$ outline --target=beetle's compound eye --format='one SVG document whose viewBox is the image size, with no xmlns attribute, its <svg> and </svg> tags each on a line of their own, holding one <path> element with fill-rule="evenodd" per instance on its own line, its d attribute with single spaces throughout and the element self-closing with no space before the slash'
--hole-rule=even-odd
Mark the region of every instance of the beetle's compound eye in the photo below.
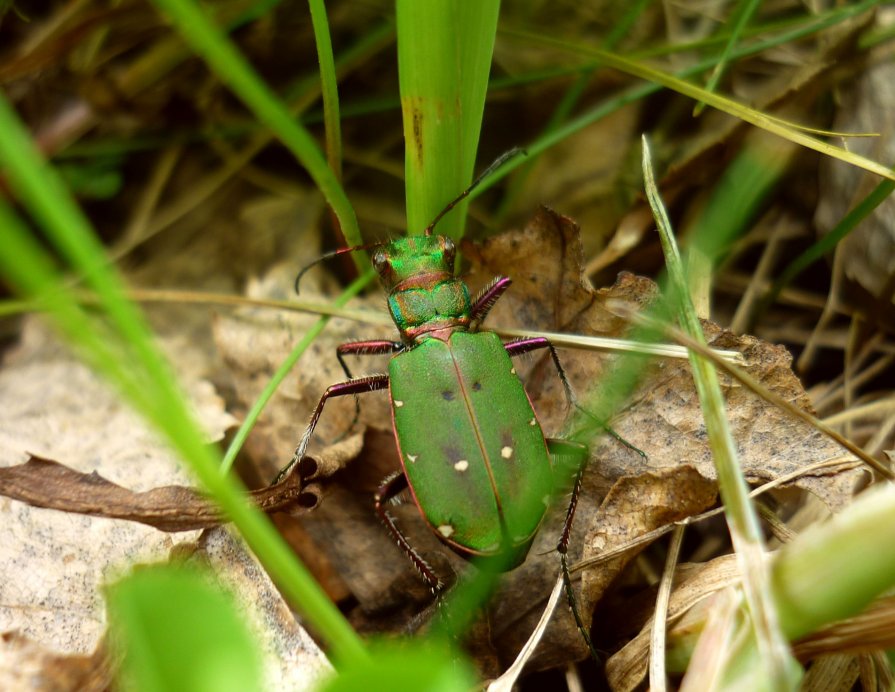
<svg viewBox="0 0 895 692">
<path fill-rule="evenodd" d="M 456 248 L 454 243 L 451 238 L 445 236 L 444 241 L 444 255 L 445 259 L 448 264 L 452 264 L 455 258 Z"/>
<path fill-rule="evenodd" d="M 388 263 L 387 258 L 385 252 L 380 250 L 375 252 L 372 257 L 372 263 L 376 271 L 380 273 L 384 270 Z"/>
</svg>

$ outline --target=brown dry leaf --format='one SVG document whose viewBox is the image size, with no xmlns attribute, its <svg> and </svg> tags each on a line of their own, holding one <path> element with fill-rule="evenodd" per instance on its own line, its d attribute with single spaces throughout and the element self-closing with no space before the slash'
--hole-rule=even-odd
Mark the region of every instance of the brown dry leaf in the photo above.
<svg viewBox="0 0 895 692">
<path fill-rule="evenodd" d="M 577 514 L 572 556 L 583 545 L 583 558 L 599 555 L 609 535 L 633 538 L 662 523 L 661 516 L 654 517 L 656 523 L 643 519 L 639 510 L 614 515 L 612 527 L 607 525 L 599 504 L 616 482 L 626 479 L 613 499 L 621 506 L 643 507 L 649 480 L 669 469 L 691 468 L 714 485 L 715 474 L 700 408 L 687 361 L 666 360 L 651 363 L 625 409 L 610 422 L 617 433 L 647 454 L 646 459 L 606 435 L 592 443 L 591 461 Z M 499 235 L 478 248 L 466 248 L 480 283 L 495 275 L 510 275 L 515 282 L 489 319 L 491 325 L 597 335 L 624 335 L 626 325 L 605 308 L 621 302 L 635 309 L 652 301 L 657 293 L 652 281 L 623 274 L 614 286 L 595 292 L 581 277 L 581 251 L 574 222 L 543 208 L 524 230 Z M 797 478 L 791 485 L 813 492 L 834 511 L 846 505 L 862 476 L 857 463 L 835 443 L 801 422 L 795 421 L 753 393 L 722 377 L 730 419 L 745 475 L 753 483 L 769 481 L 825 460 L 842 461 L 836 466 Z M 810 410 L 806 394 L 790 368 L 791 358 L 785 350 L 751 337 L 737 337 L 706 322 L 706 336 L 713 347 L 742 351 L 748 361 L 747 371 L 773 391 Z M 523 379 L 549 434 L 559 431 L 566 409 L 561 389 L 550 359 L 542 357 Z M 597 387 L 616 356 L 564 349 L 559 356 L 578 395 Z M 595 603 L 618 569 L 601 564 L 585 577 L 586 602 Z M 533 595 L 532 582 L 523 579 L 520 586 L 531 607 L 547 598 L 552 578 L 548 575 Z M 696 512 L 711 502 L 711 493 L 698 492 L 689 507 Z M 678 491 L 685 498 L 693 487 L 690 473 L 683 473 Z M 547 523 L 541 533 L 551 535 L 546 550 L 551 549 L 560 529 Z M 517 618 L 526 608 L 517 604 L 504 608 Z M 540 654 L 549 660 L 550 632 Z M 577 644 L 571 639 L 565 641 L 565 653 Z M 676 489 L 672 486 L 663 491 L 673 499 Z M 525 573 L 528 563 L 515 571 Z M 517 620 L 518 630 L 528 626 Z"/>
<path fill-rule="evenodd" d="M 0 407 L 5 412 L 0 424 L 0 461 L 5 467 L 27 460 L 29 453 L 64 459 L 72 468 L 85 473 L 96 472 L 117 483 L 139 490 L 191 481 L 179 461 L 137 415 L 122 402 L 98 376 L 70 356 L 36 317 L 27 319 L 20 346 L 7 353 L 0 374 Z M 165 560 L 175 543 L 192 540 L 194 533 L 173 537 L 146 526 L 31 507 L 0 497 L 4 530 L 0 539 L 0 631 L 16 630 L 32 641 L 60 652 L 85 654 L 94 651 L 105 627 L 104 607 L 99 592 L 101 585 L 134 563 Z M 220 439 L 233 422 L 210 383 L 198 377 L 183 374 L 182 379 L 210 441 Z M 169 342 L 167 348 L 189 358 L 189 343 Z"/>
<path fill-rule="evenodd" d="M 715 487 L 687 466 L 654 475 L 620 481 L 618 491 L 609 494 L 596 516 L 606 533 L 604 537 L 607 549 L 616 543 L 621 544 L 660 525 L 683 518 L 690 512 L 697 513 L 713 503 L 716 493 Z M 491 633 L 502 661 L 521 647 L 536 623 L 559 569 L 559 562 L 555 547 L 561 532 L 566 508 L 561 497 L 542 527 L 529 556 L 524 564 L 504 577 L 500 590 L 491 605 Z M 568 608 L 559 608 L 556 612 L 529 665 L 533 669 L 550 668 L 586 657 L 588 653 Z M 631 556 L 625 556 L 585 573 L 587 580 L 594 574 L 602 576 L 607 584 L 619 573 Z M 572 563 L 580 556 L 585 526 L 576 520 L 570 553 Z M 595 599 L 579 596 L 580 607 L 588 621 Z"/>
<path fill-rule="evenodd" d="M 5 632 L 0 637 L 0 690 L 30 690 L 34 692 L 67 692 L 74 689 L 80 692 L 104 692 L 112 687 L 113 671 L 104 646 L 100 645 L 89 655 L 61 654 L 16 632 Z"/>
<path fill-rule="evenodd" d="M 219 508 L 194 487 L 169 485 L 138 493 L 108 481 L 95 471 L 89 474 L 78 472 L 52 460 L 32 456 L 26 464 L 0 468 L 0 495 L 32 506 L 91 516 L 120 519 L 145 524 L 166 532 L 180 532 L 212 527 L 222 523 L 223 517 Z M 264 511 L 297 514 L 309 510 L 317 504 L 321 490 L 317 484 L 304 485 L 296 467 L 280 483 L 248 493 L 249 498 Z"/>
<path fill-rule="evenodd" d="M 676 571 L 675 584 L 669 601 L 668 621 L 675 624 L 673 631 L 676 636 L 686 636 L 689 626 L 681 619 L 691 613 L 694 607 L 704 603 L 715 594 L 739 582 L 740 578 L 735 556 L 727 555 L 704 564 L 696 565 L 680 565 Z M 641 630 L 606 662 L 607 678 L 611 688 L 616 691 L 635 689 L 645 679 L 649 660 L 650 631 L 652 626 L 651 608 L 649 612 L 629 613 L 633 621 L 640 615 Z M 669 632 L 669 642 L 672 636 Z"/>
<path fill-rule="evenodd" d="M 624 304 L 635 310 L 654 299 L 657 290 L 650 280 L 622 274 L 613 287 L 594 291 L 580 275 L 581 254 L 575 223 L 544 208 L 522 232 L 502 234 L 486 244 L 474 257 L 478 276 L 509 275 L 515 280 L 512 288 L 495 308 L 492 325 L 613 336 L 623 336 L 627 326 L 605 307 Z M 714 469 L 688 362 L 668 358 L 651 363 L 625 409 L 611 421 L 612 427 L 626 440 L 646 453 L 645 459 L 612 439 L 600 439 L 592 450 L 592 467 L 599 465 L 601 497 L 616 479 L 683 463 L 695 467 L 705 478 L 714 478 Z M 842 459 L 845 450 L 813 429 L 790 417 L 722 375 L 730 420 L 744 472 L 750 483 L 766 482 L 820 461 Z M 810 411 L 810 402 L 791 366 L 791 357 L 785 349 L 748 336 L 738 337 L 706 321 L 704 331 L 711 347 L 741 351 L 747 359 L 746 371 L 771 390 Z M 856 465 L 846 458 L 842 465 L 797 479 L 793 484 L 816 494 L 834 511 L 847 504 L 861 472 L 843 472 Z M 561 389 L 548 358 L 541 358 L 536 371 L 526 382 L 541 417 L 557 430 L 565 410 Z M 577 350 L 562 350 L 562 363 L 580 398 L 596 389 L 614 357 Z"/>
<path fill-rule="evenodd" d="M 598 555 L 623 546 L 652 530 L 700 513 L 714 505 L 717 499 L 717 488 L 714 482 L 703 477 L 690 466 L 682 465 L 657 472 L 620 478 L 613 486 L 593 518 L 585 554 Z M 584 572 L 582 591 L 582 606 L 588 613 L 601 598 L 616 577 L 645 545 L 601 565 L 598 569 L 589 569 Z"/>
<path fill-rule="evenodd" d="M 311 345 L 278 389 L 259 419 L 243 450 L 255 463 L 261 479 L 272 479 L 280 468 L 288 462 L 305 428 L 310 413 L 328 385 L 348 379 L 336 359 L 336 346 L 344 342 L 365 338 L 394 338 L 394 329 L 365 326 L 334 317 L 323 332 Z M 235 405 L 246 410 L 252 406 L 272 375 L 319 317 L 309 314 L 284 312 L 259 308 L 244 308 L 215 316 L 213 333 L 216 345 L 228 368 L 236 400 Z M 354 413 L 354 403 L 350 396 L 328 402 L 310 449 L 311 455 L 320 452 L 322 440 L 333 440 L 348 433 Z M 277 265 L 262 277 L 250 281 L 246 292 L 249 297 L 287 299 L 294 295 L 293 288 L 298 265 L 291 260 Z M 387 421 L 391 415 L 384 399 L 377 404 L 378 397 L 363 397 L 360 423 Z M 322 270 L 313 270 L 302 281 L 302 297 L 326 299 L 321 293 Z M 385 360 L 351 359 L 352 374 L 364 374 L 381 367 Z M 372 310 L 382 310 L 382 296 L 374 293 L 374 298 L 360 299 L 352 305 L 365 305 Z M 330 296 L 336 288 L 332 280 L 323 282 Z"/>
</svg>

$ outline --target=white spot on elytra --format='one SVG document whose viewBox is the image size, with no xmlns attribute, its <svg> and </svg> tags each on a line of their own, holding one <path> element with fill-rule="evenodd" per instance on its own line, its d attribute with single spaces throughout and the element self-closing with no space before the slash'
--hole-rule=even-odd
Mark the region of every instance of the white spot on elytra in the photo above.
<svg viewBox="0 0 895 692">
<path fill-rule="evenodd" d="M 438 531 L 443 537 L 448 538 L 454 533 L 454 527 L 450 525 L 446 524 L 438 527 Z"/>
<path fill-rule="evenodd" d="M 458 460 L 454 465 L 455 470 L 459 472 L 463 472 L 467 470 L 469 466 L 468 460 Z"/>
<path fill-rule="evenodd" d="M 529 421 L 529 425 L 534 427 L 535 426 L 537 425 L 537 421 L 534 417 Z"/>
<path fill-rule="evenodd" d="M 507 459 L 511 458 L 513 454 L 513 448 L 508 446 L 504 446 L 501 450 L 501 454 L 502 458 Z"/>
<path fill-rule="evenodd" d="M 409 454 L 408 453 L 407 458 L 411 463 L 415 463 L 418 459 L 418 455 L 413 455 Z"/>
<path fill-rule="evenodd" d="M 395 400 L 394 402 L 394 406 L 397 408 L 399 408 L 403 406 L 404 404 L 404 402 L 400 400 Z"/>
<path fill-rule="evenodd" d="M 514 375 L 516 375 L 516 371 L 514 367 L 511 367 L 510 373 Z"/>
</svg>

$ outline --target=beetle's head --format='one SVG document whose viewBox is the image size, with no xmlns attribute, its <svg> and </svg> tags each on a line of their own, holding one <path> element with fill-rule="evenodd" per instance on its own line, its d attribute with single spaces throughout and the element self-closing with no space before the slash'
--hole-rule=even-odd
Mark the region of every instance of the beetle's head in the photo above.
<svg viewBox="0 0 895 692">
<path fill-rule="evenodd" d="M 411 339 L 422 333 L 429 333 L 442 329 L 468 325 L 470 318 L 470 298 L 465 284 L 454 275 L 455 245 L 449 237 L 436 235 L 402 237 L 375 250 L 372 257 L 373 266 L 377 271 L 388 294 L 389 309 L 398 328 Z"/>
<path fill-rule="evenodd" d="M 389 293 L 406 283 L 415 284 L 425 284 L 433 279 L 440 280 L 444 278 L 452 277 L 456 251 L 453 241 L 449 237 L 432 235 L 434 236 L 411 236 L 400 238 L 375 249 L 372 255 L 372 262 L 381 279 L 384 286 Z"/>
</svg>

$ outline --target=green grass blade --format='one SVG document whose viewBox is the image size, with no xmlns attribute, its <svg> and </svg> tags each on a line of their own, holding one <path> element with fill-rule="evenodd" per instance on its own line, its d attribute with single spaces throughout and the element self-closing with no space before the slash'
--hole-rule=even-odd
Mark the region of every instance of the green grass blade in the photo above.
<svg viewBox="0 0 895 692">
<path fill-rule="evenodd" d="M 221 80 L 237 94 L 260 120 L 273 130 L 310 174 L 338 218 L 348 244 L 362 244 L 355 214 L 345 192 L 334 173 L 329 167 L 314 139 L 291 115 L 286 107 L 251 68 L 243 56 L 209 19 L 203 10 L 191 0 L 156 0 L 156 4 L 164 11 L 193 49 L 205 59 Z M 362 256 L 358 254 L 354 258 L 363 265 Z"/>
<path fill-rule="evenodd" d="M 428 637 L 412 640 L 379 642 L 372 645 L 372 655 L 370 660 L 342 671 L 338 676 L 326 681 L 318 688 L 318 692 L 367 692 L 383 690 L 390 692 L 466 692 L 481 688 L 471 664 L 465 657 Z"/>
<path fill-rule="evenodd" d="M 871 214 L 895 189 L 895 183 L 891 180 L 883 180 L 862 200 L 841 219 L 834 228 L 791 262 L 774 282 L 768 293 L 762 300 L 756 311 L 756 316 L 765 310 L 793 280 L 807 268 L 833 250 L 835 246 L 857 227 L 860 222 Z"/>
<path fill-rule="evenodd" d="M 158 565 L 138 571 L 109 588 L 108 597 L 112 648 L 122 659 L 119 682 L 123 688 L 148 692 L 170 692 L 180 690 L 194 692 L 249 692 L 262 689 L 262 666 L 257 643 L 243 621 L 232 597 L 213 584 L 213 577 L 183 566 Z"/>
<path fill-rule="evenodd" d="M 530 157 L 534 157 L 563 140 L 627 105 L 659 91 L 664 87 L 660 84 L 648 83 L 632 87 L 598 105 L 592 109 L 569 121 L 556 130 L 540 137 L 524 146 Z M 770 48 L 803 38 L 845 21 L 864 12 L 875 4 L 875 0 L 866 0 L 858 5 L 844 7 L 768 39 L 737 47 L 731 58 L 736 59 L 757 54 Z M 503 31 L 504 34 L 537 44 L 539 43 L 590 55 L 593 49 L 589 46 L 556 41 L 542 36 L 520 31 Z M 525 162 L 521 158 L 509 161 L 485 180 L 470 195 L 471 200 L 511 173 Z M 714 66 L 715 58 L 701 61 L 676 73 L 677 78 L 684 78 L 702 73 Z M 581 65 L 576 70 L 594 69 L 596 63 Z M 542 78 L 549 78 L 558 74 L 553 71 L 546 71 Z M 561 74 L 567 74 L 569 70 L 563 70 Z"/>
<path fill-rule="evenodd" d="M 895 490 L 891 484 L 883 484 L 865 493 L 850 506 L 828 522 L 814 525 L 780 550 L 773 563 L 771 587 L 782 627 L 789 638 L 794 640 L 833 622 L 858 615 L 876 598 L 884 595 L 895 583 L 895 551 L 885 549 L 895 538 Z M 747 642 L 745 648 L 739 652 L 734 667 L 725 671 L 724 689 L 753 690 L 761 686 L 762 655 L 753 642 Z"/>
<path fill-rule="evenodd" d="M 460 0 L 398 0 L 396 5 L 400 91 L 404 124 L 407 224 L 409 234 L 421 233 L 437 214 L 469 184 L 473 174 L 499 10 L 499 0 L 482 0 L 475 2 Z M 457 238 L 463 234 L 467 202 L 463 202 L 446 216 L 439 225 L 439 232 Z"/>
<path fill-rule="evenodd" d="M 325 6 L 323 0 L 309 0 L 310 9 L 320 69 L 321 88 L 323 103 L 327 160 L 337 179 L 342 180 L 342 168 L 341 164 L 342 150 L 339 101 L 335 63 Z"/>
<path fill-rule="evenodd" d="M 201 432 L 167 365 L 151 338 L 150 332 L 139 310 L 125 298 L 122 283 L 108 266 L 102 249 L 87 222 L 62 185 L 58 176 L 39 156 L 26 131 L 4 98 L 0 97 L 0 165 L 6 172 L 8 181 L 34 216 L 43 224 L 49 240 L 96 292 L 99 305 L 90 318 L 78 304 L 75 295 L 64 287 L 52 260 L 5 204 L 0 201 L 0 270 L 18 292 L 47 306 L 58 327 L 95 368 L 111 379 L 150 422 L 159 429 L 188 463 L 199 480 L 234 523 L 282 591 L 330 643 L 338 662 L 366 657 L 366 651 L 355 633 L 289 549 L 266 517 L 246 502 L 240 486 L 229 476 L 222 476 L 218 470 L 219 462 L 204 441 Z"/>
<path fill-rule="evenodd" d="M 571 116 L 572 112 L 579 102 L 600 66 L 596 64 L 588 69 L 580 71 L 571 86 L 566 90 L 542 131 L 542 137 L 558 130 Z M 535 159 L 528 159 L 515 177 L 504 195 L 499 208 L 494 217 L 498 226 L 502 225 L 504 218 L 511 208 L 515 200 L 524 188 L 527 178 L 534 170 L 536 163 Z M 603 48 L 611 49 L 624 38 L 628 31 L 645 8 L 653 0 L 638 0 L 629 6 L 621 19 L 603 42 Z"/>
<path fill-rule="evenodd" d="M 735 444 L 726 415 L 726 408 L 716 372 L 710 361 L 692 352 L 690 360 L 718 478 L 719 489 L 725 508 L 725 514 L 743 579 L 743 586 L 759 648 L 761 652 L 769 689 L 780 690 L 795 689 L 802 671 L 791 655 L 777 617 L 769 586 L 769 565 L 759 520 L 749 497 L 749 489 L 738 464 Z M 643 168 L 647 197 L 656 220 L 668 270 L 671 299 L 681 325 L 690 338 L 704 345 L 704 335 L 693 305 L 689 298 L 684 268 L 668 217 L 653 178 L 648 143 L 643 137 Z"/>
<path fill-rule="evenodd" d="M 731 54 L 747 25 L 749 20 L 760 5 L 760 0 L 744 0 L 735 17 L 729 38 L 723 49 L 718 61 L 705 87 L 707 91 L 714 92 L 729 62 Z M 704 108 L 705 102 L 698 102 L 693 111 L 694 116 L 698 116 Z"/>
<path fill-rule="evenodd" d="M 712 191 L 711 195 L 697 220 L 685 235 L 692 236 L 701 251 L 715 267 L 721 261 L 733 242 L 753 221 L 764 200 L 784 174 L 795 149 L 792 145 L 756 131 L 753 136 L 746 138 L 742 149 L 725 169 Z"/>
<path fill-rule="evenodd" d="M 712 107 L 795 143 L 872 172 L 884 178 L 895 180 L 895 172 L 879 163 L 817 139 L 801 131 L 783 124 L 779 120 L 767 117 L 763 113 L 731 99 L 711 93 L 696 85 L 673 75 L 639 62 L 605 51 L 591 48 L 591 53 L 606 65 L 656 84 L 660 84 L 681 94 L 703 102 Z"/>
</svg>

